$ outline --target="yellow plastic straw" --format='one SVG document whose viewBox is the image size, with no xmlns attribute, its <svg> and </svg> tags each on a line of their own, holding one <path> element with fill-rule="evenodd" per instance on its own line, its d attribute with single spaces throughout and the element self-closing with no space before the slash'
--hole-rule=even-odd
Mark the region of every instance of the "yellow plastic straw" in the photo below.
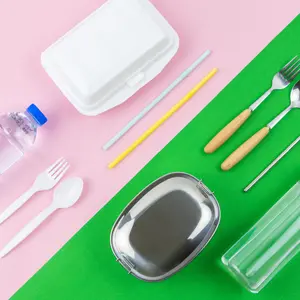
<svg viewBox="0 0 300 300">
<path fill-rule="evenodd" d="M 147 130 L 128 148 L 116 158 L 113 162 L 109 164 L 108 168 L 111 169 L 118 165 L 122 160 L 123 160 L 143 142 L 166 121 L 177 111 L 189 100 L 199 91 L 201 87 L 202 87 L 217 73 L 218 69 L 214 68 L 190 91 L 189 91 L 187 95 L 183 98 L 175 105 L 161 118 L 155 123 Z"/>
</svg>

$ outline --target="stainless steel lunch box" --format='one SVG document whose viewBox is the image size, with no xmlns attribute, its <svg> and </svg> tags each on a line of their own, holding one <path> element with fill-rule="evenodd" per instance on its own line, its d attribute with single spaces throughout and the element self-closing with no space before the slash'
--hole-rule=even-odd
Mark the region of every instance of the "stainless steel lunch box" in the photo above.
<svg viewBox="0 0 300 300">
<path fill-rule="evenodd" d="M 207 244 L 214 234 L 220 221 L 220 207 L 213 193 L 198 179 L 186 173 L 170 173 L 158 179 L 147 187 L 133 199 L 120 215 L 113 227 L 111 234 L 111 247 L 116 258 L 127 271 L 141 280 L 152 282 L 162 280 L 176 273 L 195 258 Z"/>
</svg>

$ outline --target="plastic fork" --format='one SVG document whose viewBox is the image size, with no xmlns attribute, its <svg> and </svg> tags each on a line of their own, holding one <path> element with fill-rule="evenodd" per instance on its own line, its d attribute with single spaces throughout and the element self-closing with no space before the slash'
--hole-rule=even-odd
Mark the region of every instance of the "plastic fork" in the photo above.
<svg viewBox="0 0 300 300">
<path fill-rule="evenodd" d="M 272 87 L 267 91 L 248 108 L 241 113 L 221 130 L 206 146 L 203 150 L 207 153 L 212 153 L 218 149 L 222 145 L 243 125 L 257 107 L 275 90 L 280 90 L 286 88 L 296 77 L 300 72 L 300 59 L 297 55 L 277 73 L 274 76 L 272 82 Z"/>
<path fill-rule="evenodd" d="M 38 192 L 45 191 L 52 189 L 62 178 L 69 168 L 70 166 L 68 162 L 63 158 L 61 158 L 43 172 L 38 175 L 34 183 L 31 188 L 9 206 L 0 216 L 0 225 L 6 220 L 27 202 L 32 196 Z"/>
</svg>

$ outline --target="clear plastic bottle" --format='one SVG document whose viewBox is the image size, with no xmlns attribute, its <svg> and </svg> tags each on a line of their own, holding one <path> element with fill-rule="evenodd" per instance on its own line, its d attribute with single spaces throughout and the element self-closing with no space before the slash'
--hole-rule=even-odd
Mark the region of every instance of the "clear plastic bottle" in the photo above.
<svg viewBox="0 0 300 300">
<path fill-rule="evenodd" d="M 37 133 L 37 127 L 44 125 L 47 121 L 47 119 L 43 113 L 39 109 L 35 104 L 31 104 L 25 112 L 15 112 L 3 114 L 0 114 L 0 174 L 2 174 L 20 159 L 24 155 L 25 151 L 33 145 L 35 141 Z"/>
</svg>

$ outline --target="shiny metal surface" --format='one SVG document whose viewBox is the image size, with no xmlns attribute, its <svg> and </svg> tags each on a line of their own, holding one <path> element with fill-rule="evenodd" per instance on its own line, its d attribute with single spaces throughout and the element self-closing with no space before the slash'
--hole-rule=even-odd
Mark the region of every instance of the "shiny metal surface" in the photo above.
<svg viewBox="0 0 300 300">
<path fill-rule="evenodd" d="M 300 70 L 300 60 L 298 56 L 296 56 L 286 65 L 277 73 L 274 76 L 272 82 L 272 87 L 266 92 L 250 106 L 250 108 L 253 112 L 274 90 L 278 90 L 286 88 L 295 77 L 299 74 Z"/>
<path fill-rule="evenodd" d="M 147 187 L 131 201 L 118 218 L 111 233 L 111 247 L 117 259 L 127 271 L 140 279 L 147 281 L 157 281 L 162 280 L 172 275 L 188 264 L 191 260 L 197 256 L 210 240 L 217 229 L 220 219 L 220 209 L 217 201 L 213 194 L 201 181 L 186 173 L 171 173 L 160 178 Z"/>
<path fill-rule="evenodd" d="M 290 105 L 282 112 L 272 121 L 268 124 L 268 127 L 271 129 L 279 123 L 286 115 L 289 112 L 294 108 L 300 108 L 300 81 L 298 81 L 294 86 L 291 92 L 290 99 Z"/>
<path fill-rule="evenodd" d="M 293 147 L 297 145 L 300 140 L 300 135 L 296 140 L 285 149 L 274 161 L 257 176 L 244 190 L 244 192 L 247 192 L 267 173 L 286 155 Z"/>
</svg>

